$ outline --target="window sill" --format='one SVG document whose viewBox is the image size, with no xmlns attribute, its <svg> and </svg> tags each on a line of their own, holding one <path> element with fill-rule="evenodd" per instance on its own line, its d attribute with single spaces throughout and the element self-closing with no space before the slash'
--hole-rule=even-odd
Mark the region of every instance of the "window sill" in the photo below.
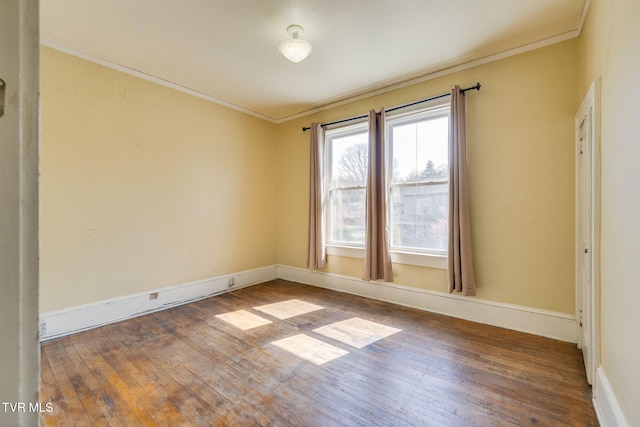
<svg viewBox="0 0 640 427">
<path fill-rule="evenodd" d="M 443 255 L 426 254 L 410 252 L 391 251 L 391 258 L 393 263 L 419 266 L 446 270 L 448 267 L 447 256 Z M 326 253 L 329 255 L 339 256 L 364 259 L 364 248 L 360 247 L 354 247 L 331 245 L 326 245 Z"/>
<path fill-rule="evenodd" d="M 448 258 L 444 255 L 426 254 L 420 253 L 395 251 L 391 250 L 391 257 L 393 263 L 405 264 L 446 270 L 448 267 Z"/>
<path fill-rule="evenodd" d="M 341 246 L 337 245 L 326 245 L 326 252 L 328 255 L 332 255 L 346 257 L 357 258 L 364 259 L 364 248 L 362 247 Z"/>
</svg>

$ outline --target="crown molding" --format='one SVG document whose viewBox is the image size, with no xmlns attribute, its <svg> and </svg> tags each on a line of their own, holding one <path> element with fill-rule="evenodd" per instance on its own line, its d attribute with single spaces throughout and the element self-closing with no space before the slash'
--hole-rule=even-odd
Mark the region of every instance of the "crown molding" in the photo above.
<svg viewBox="0 0 640 427">
<path fill-rule="evenodd" d="M 445 68 L 436 68 L 413 77 L 366 88 L 325 101 L 314 107 L 289 116 L 275 118 L 258 113 L 221 99 L 216 98 L 198 91 L 143 72 L 116 64 L 110 61 L 87 54 L 51 41 L 45 38 L 41 38 L 40 43 L 45 46 L 82 59 L 185 93 L 235 110 L 275 124 L 279 124 L 314 114 L 323 111 L 410 86 L 500 60 L 565 41 L 579 36 L 587 14 L 590 0 L 586 0 L 585 6 L 583 10 L 579 28 L 571 31 L 501 52 Z"/>
<path fill-rule="evenodd" d="M 42 45 L 84 60 L 95 63 L 120 72 L 176 90 L 208 101 L 258 118 L 273 123 L 277 123 L 276 119 L 247 109 L 229 102 L 203 93 L 198 91 L 172 82 L 134 69 L 123 66 L 101 58 L 67 47 L 51 41 L 45 38 L 40 38 L 40 44 Z"/>
<path fill-rule="evenodd" d="M 278 119 L 275 122 L 279 124 L 330 109 L 406 87 L 434 79 L 507 58 L 575 38 L 579 36 L 579 31 L 577 29 L 515 48 L 446 68 L 431 71 L 425 74 L 395 83 L 393 83 L 377 88 L 369 88 L 348 97 L 334 100 L 297 114 Z"/>
<path fill-rule="evenodd" d="M 580 20 L 577 31 L 579 36 L 582 32 L 583 27 L 587 17 L 589 8 L 591 3 L 591 0 L 586 0 L 583 8 Z"/>
</svg>

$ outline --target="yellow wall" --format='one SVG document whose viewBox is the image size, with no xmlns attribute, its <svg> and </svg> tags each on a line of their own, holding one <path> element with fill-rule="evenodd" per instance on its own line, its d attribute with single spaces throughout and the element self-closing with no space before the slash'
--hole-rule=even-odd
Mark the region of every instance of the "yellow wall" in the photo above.
<svg viewBox="0 0 640 427">
<path fill-rule="evenodd" d="M 574 254 L 574 115 L 578 105 L 578 40 L 568 41 L 334 108 L 279 125 L 277 131 L 278 190 L 277 194 L 278 226 L 278 263 L 299 267 L 305 267 L 308 196 L 308 133 L 301 132 L 301 127 L 315 121 L 324 122 L 362 114 L 373 108 L 389 107 L 447 92 L 456 84 L 464 86 L 481 81 L 481 92 L 470 92 L 467 101 L 469 175 L 471 190 L 472 229 L 478 298 L 571 314 L 575 312 Z M 446 270 L 395 264 L 394 269 L 395 283 L 437 291 L 446 291 Z M 357 277 L 362 275 L 362 260 L 329 256 L 326 271 Z"/>
<path fill-rule="evenodd" d="M 638 269 L 640 233 L 640 193 L 637 186 L 640 181 L 640 87 L 637 80 L 640 75 L 640 3 L 636 0 L 592 0 L 580 41 L 580 100 L 584 96 L 595 78 L 601 77 L 602 87 L 601 112 L 601 184 L 602 188 L 601 225 L 601 364 L 629 426 L 640 426 L 640 407 L 637 402 L 640 391 L 640 311 L 637 306 L 640 299 L 640 283 L 638 279 Z"/>
<path fill-rule="evenodd" d="M 275 125 L 222 106 L 43 47 L 41 53 L 41 265 L 40 308 L 44 312 L 273 264 L 276 260 L 276 222 Z"/>
<path fill-rule="evenodd" d="M 568 313 L 574 313 L 574 181 L 573 118 L 578 102 L 578 40 L 569 41 L 369 98 L 278 125 L 46 48 L 42 50 L 42 257 L 41 311 L 48 311 L 277 263 L 299 267 L 305 266 L 308 195 L 308 135 L 299 129 L 313 121 L 327 121 L 361 114 L 372 108 L 389 107 L 448 91 L 455 84 L 468 85 L 481 81 L 483 90 L 468 94 L 469 175 L 471 182 L 472 223 L 479 298 Z M 446 290 L 446 270 L 395 264 L 395 283 L 437 291 Z M 330 256 L 327 271 L 357 277 L 361 276 L 362 260 Z"/>
</svg>

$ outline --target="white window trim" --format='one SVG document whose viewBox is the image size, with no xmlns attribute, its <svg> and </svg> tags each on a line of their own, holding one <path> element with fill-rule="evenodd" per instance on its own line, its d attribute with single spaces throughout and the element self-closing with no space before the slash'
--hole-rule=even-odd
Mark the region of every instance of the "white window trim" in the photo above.
<svg viewBox="0 0 640 427">
<path fill-rule="evenodd" d="M 344 246 L 333 244 L 326 244 L 326 254 L 336 256 L 364 259 L 364 247 L 348 246 Z"/>
<path fill-rule="evenodd" d="M 439 254 L 411 251 L 410 248 L 390 248 L 392 263 L 447 270 L 448 266 L 448 258 L 446 254 Z M 425 108 L 424 106 L 410 109 L 398 114 L 388 115 L 386 119 L 396 123 L 407 121 L 414 121 L 417 114 L 423 117 L 436 117 L 442 115 L 443 111 L 448 108 L 449 101 L 440 101 L 431 103 Z M 325 235 L 325 250 L 327 255 L 364 259 L 364 245 L 329 241 Z M 328 130 L 332 133 L 346 134 L 356 131 L 361 130 L 363 126 L 363 122 L 359 122 L 348 126 L 338 127 Z M 324 158 L 328 160 L 328 153 L 326 153 Z M 328 176 L 325 176 L 325 183 L 327 183 Z M 325 184 L 326 191 L 328 192 L 328 185 Z M 327 232 L 327 224 L 325 224 L 325 232 Z M 327 170 L 323 171 L 326 175 Z"/>
<path fill-rule="evenodd" d="M 392 262 L 402 264 L 413 265 L 446 270 L 448 267 L 448 257 L 445 255 L 425 254 L 413 252 L 408 252 L 393 250 L 391 250 L 391 256 Z"/>
<path fill-rule="evenodd" d="M 396 263 L 443 269 L 448 269 L 447 250 L 439 251 L 433 251 L 391 246 L 390 250 L 391 254 L 392 262 Z M 388 115 L 385 130 L 386 141 L 391 141 L 391 137 L 390 133 L 393 126 L 401 125 L 427 119 L 433 119 L 449 115 L 450 101 L 437 100 L 426 107 L 417 107 L 410 110 L 405 110 L 401 113 Z M 437 180 L 422 182 L 421 185 L 428 185 L 448 183 L 448 180 Z M 392 182 L 392 168 L 387 167 L 387 182 Z M 388 195 L 391 187 L 397 187 L 405 185 L 412 185 L 412 183 L 404 184 L 387 184 Z M 389 143 L 386 155 L 388 159 L 392 159 L 391 146 Z"/>
<path fill-rule="evenodd" d="M 391 258 L 393 263 L 411 265 L 439 269 L 448 269 L 448 257 L 445 255 L 439 255 L 413 252 L 405 251 L 391 250 Z M 360 259 L 364 259 L 364 248 L 353 246 L 343 246 L 332 244 L 326 244 L 326 254 L 334 256 L 348 257 Z"/>
<path fill-rule="evenodd" d="M 336 127 L 327 130 L 325 136 L 325 154 L 324 152 L 325 165 L 323 169 L 324 179 L 324 185 L 323 204 L 327 210 L 329 196 L 331 191 L 334 191 L 363 188 L 366 192 L 366 186 L 345 187 L 338 189 L 333 189 L 330 184 L 332 179 L 329 167 L 331 160 L 331 152 L 329 139 L 335 137 L 346 136 L 360 133 L 364 131 L 368 131 L 368 125 L 366 121 L 359 121 L 349 125 Z M 323 211 L 324 233 L 323 239 L 325 243 L 325 248 L 333 247 L 352 248 L 356 249 L 361 248 L 363 253 L 359 258 L 364 258 L 363 244 L 338 241 L 334 241 L 330 239 L 329 222 L 328 212 Z"/>
</svg>

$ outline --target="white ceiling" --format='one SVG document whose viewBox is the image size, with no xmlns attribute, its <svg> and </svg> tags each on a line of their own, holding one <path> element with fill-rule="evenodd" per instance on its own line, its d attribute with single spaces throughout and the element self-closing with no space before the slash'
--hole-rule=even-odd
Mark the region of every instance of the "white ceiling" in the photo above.
<svg viewBox="0 0 640 427">
<path fill-rule="evenodd" d="M 45 0 L 41 2 L 41 36 L 44 44 L 180 86 L 222 103 L 273 121 L 278 122 L 322 106 L 438 71 L 526 46 L 544 44 L 577 36 L 587 0 Z M 288 61 L 278 53 L 278 45 L 287 38 L 286 26 L 297 23 L 306 29 L 302 37 L 313 45 L 313 51 L 307 59 L 297 64 Z"/>
</svg>

